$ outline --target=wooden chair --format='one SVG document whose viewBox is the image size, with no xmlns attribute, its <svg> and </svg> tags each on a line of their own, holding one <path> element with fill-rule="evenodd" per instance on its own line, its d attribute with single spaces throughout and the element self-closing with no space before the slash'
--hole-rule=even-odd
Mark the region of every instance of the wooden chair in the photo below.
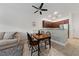
<svg viewBox="0 0 79 59">
<path fill-rule="evenodd" d="M 30 47 L 29 47 L 31 50 L 31 56 L 32 56 L 34 52 L 38 51 L 38 43 L 39 45 L 38 41 L 34 41 L 30 34 L 28 33 L 27 32 L 28 42 Z"/>
</svg>

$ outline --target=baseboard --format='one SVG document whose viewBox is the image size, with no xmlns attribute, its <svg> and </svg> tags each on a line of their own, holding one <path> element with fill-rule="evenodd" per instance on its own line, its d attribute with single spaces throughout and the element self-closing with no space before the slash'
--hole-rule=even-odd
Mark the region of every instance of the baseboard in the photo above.
<svg viewBox="0 0 79 59">
<path fill-rule="evenodd" d="M 56 43 L 62 46 L 64 46 L 68 43 L 63 43 L 53 40 L 51 40 L 51 41 Z"/>
</svg>

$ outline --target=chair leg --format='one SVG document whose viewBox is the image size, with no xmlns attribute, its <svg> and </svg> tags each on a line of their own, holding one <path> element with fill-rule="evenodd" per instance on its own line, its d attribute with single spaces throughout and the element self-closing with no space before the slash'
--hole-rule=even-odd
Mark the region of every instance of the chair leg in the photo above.
<svg viewBox="0 0 79 59">
<path fill-rule="evenodd" d="M 51 39 L 49 37 L 49 48 L 51 48 Z"/>
<path fill-rule="evenodd" d="M 31 47 L 29 44 L 29 50 L 30 52 Z"/>
<path fill-rule="evenodd" d="M 32 50 L 31 52 L 31 57 L 32 55 Z"/>
<path fill-rule="evenodd" d="M 31 47 L 31 57 L 33 53 L 33 47 Z"/>
<path fill-rule="evenodd" d="M 46 40 L 45 42 L 45 50 L 46 48 Z"/>
<path fill-rule="evenodd" d="M 31 46 L 31 56 L 32 56 L 34 52 L 38 51 L 38 56 L 40 56 L 40 48 L 38 43 L 38 50 L 34 50 L 33 46 L 32 48 Z"/>
<path fill-rule="evenodd" d="M 38 43 L 38 56 L 40 56 L 40 47 Z"/>
</svg>

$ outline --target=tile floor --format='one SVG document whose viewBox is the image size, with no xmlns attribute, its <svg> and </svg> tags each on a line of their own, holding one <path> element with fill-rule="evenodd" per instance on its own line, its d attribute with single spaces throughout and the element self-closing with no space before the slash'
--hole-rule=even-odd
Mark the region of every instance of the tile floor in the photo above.
<svg viewBox="0 0 79 59">
<path fill-rule="evenodd" d="M 59 45 L 53 42 L 52 41 L 52 45 L 51 49 L 43 49 L 45 48 L 41 49 L 41 56 L 79 56 L 79 39 L 69 39 L 67 44 L 64 46 Z M 26 56 L 30 56 L 30 52 L 28 48 L 28 45 L 27 44 L 23 45 L 25 46 L 26 52 L 23 54 Z M 33 56 L 36 56 L 37 52 L 33 54 L 35 55 Z"/>
</svg>

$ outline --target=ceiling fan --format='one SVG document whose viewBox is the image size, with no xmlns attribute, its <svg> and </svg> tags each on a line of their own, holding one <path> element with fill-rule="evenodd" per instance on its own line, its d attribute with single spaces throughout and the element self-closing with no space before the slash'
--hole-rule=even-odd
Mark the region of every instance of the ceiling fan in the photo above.
<svg viewBox="0 0 79 59">
<path fill-rule="evenodd" d="M 33 6 L 36 10 L 37 9 L 34 13 L 40 12 L 40 15 L 42 15 L 42 11 L 47 11 L 47 9 L 42 9 L 42 8 L 44 4 L 45 3 L 40 3 L 42 4 L 38 7 L 32 5 L 32 8 Z"/>
</svg>

